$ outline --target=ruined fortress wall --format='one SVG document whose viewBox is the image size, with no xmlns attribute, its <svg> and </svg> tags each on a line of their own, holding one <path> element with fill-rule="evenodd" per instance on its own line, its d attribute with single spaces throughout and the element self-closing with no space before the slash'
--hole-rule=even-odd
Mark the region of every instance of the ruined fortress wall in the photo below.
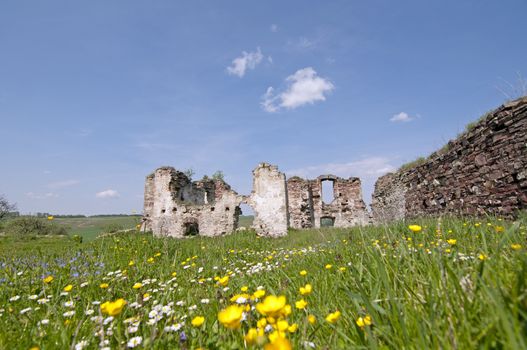
<svg viewBox="0 0 527 350">
<path fill-rule="evenodd" d="M 262 162 L 253 172 L 253 189 L 248 201 L 255 213 L 253 227 L 259 235 L 274 237 L 286 236 L 288 225 L 288 203 L 285 174 L 279 172 L 277 167 Z"/>
<path fill-rule="evenodd" d="M 446 149 L 432 154 L 425 163 L 412 168 L 383 176 L 377 180 L 372 198 L 373 217 L 376 222 L 382 222 L 425 215 L 439 215 L 448 213 L 462 215 L 481 215 L 490 214 L 508 217 L 512 217 L 518 209 L 527 209 L 527 96 L 502 106 L 488 115 L 467 132 L 448 144 Z"/>
<path fill-rule="evenodd" d="M 145 187 L 144 230 L 151 230 L 157 236 L 183 237 L 190 234 L 194 234 L 197 229 L 200 235 L 207 236 L 215 236 L 233 232 L 236 228 L 239 214 L 239 205 L 242 198 L 221 180 L 206 180 L 191 182 L 185 174 L 170 167 L 161 167 L 146 178 Z"/>
<path fill-rule="evenodd" d="M 287 181 L 287 185 L 289 201 L 290 223 L 291 227 L 299 229 L 313 227 L 319 228 L 321 225 L 321 219 L 326 218 L 332 220 L 335 227 L 351 227 L 357 225 L 364 225 L 370 222 L 369 215 L 362 197 L 361 183 L 359 179 L 354 177 L 345 179 L 331 175 L 323 175 L 314 180 L 305 180 L 298 177 L 293 177 Z M 333 194 L 334 200 L 330 203 L 324 203 L 322 196 L 322 181 L 329 181 L 333 182 Z"/>
</svg>

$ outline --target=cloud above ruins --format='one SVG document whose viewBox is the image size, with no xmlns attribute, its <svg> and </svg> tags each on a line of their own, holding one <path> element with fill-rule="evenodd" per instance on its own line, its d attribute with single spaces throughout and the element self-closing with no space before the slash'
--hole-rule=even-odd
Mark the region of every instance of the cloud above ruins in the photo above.
<svg viewBox="0 0 527 350">
<path fill-rule="evenodd" d="M 269 87 L 264 95 L 263 94 L 261 105 L 264 110 L 271 113 L 276 112 L 283 108 L 288 109 L 294 109 L 304 105 L 326 100 L 326 95 L 335 89 L 334 85 L 328 79 L 318 76 L 316 71 L 311 66 L 298 70 L 293 74 L 287 77 L 285 81 L 287 85 L 286 89 L 276 95 L 274 87 Z"/>
<path fill-rule="evenodd" d="M 257 65 L 261 62 L 263 58 L 263 54 L 261 52 L 259 46 L 255 52 L 249 52 L 243 51 L 241 56 L 238 57 L 233 60 L 231 66 L 227 67 L 227 72 L 231 75 L 235 75 L 241 78 L 245 75 L 246 71 L 255 69 Z"/>
<path fill-rule="evenodd" d="M 408 113 L 404 112 L 400 112 L 400 113 L 393 115 L 390 119 L 391 122 L 409 122 L 415 119 L 415 117 L 410 116 Z"/>
<path fill-rule="evenodd" d="M 108 198 L 117 198 L 120 196 L 118 192 L 117 191 L 112 189 L 107 189 L 109 190 L 106 190 L 96 193 L 96 197 L 99 198 L 105 199 Z"/>
</svg>

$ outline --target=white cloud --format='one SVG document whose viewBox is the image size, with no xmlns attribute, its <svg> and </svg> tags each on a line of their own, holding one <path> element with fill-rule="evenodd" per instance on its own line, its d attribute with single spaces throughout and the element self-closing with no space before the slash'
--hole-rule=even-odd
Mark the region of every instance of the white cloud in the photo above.
<svg viewBox="0 0 527 350">
<path fill-rule="evenodd" d="M 26 196 L 32 199 L 42 199 L 55 198 L 59 197 L 58 194 L 50 192 L 42 194 L 40 194 L 32 192 L 28 192 L 27 194 L 26 192 Z"/>
<path fill-rule="evenodd" d="M 106 190 L 96 193 L 96 197 L 99 198 L 115 198 L 119 197 L 119 193 L 116 191 L 112 189 L 107 189 L 109 190 Z"/>
<path fill-rule="evenodd" d="M 415 119 L 415 118 L 410 116 L 410 115 L 405 112 L 400 112 L 400 113 L 393 115 L 390 119 L 391 122 L 409 122 Z"/>
<path fill-rule="evenodd" d="M 271 32 L 278 32 L 279 28 L 277 24 L 272 24 L 270 27 Z"/>
<path fill-rule="evenodd" d="M 69 187 L 79 184 L 80 182 L 79 180 L 75 180 L 71 179 L 72 180 L 67 180 L 55 182 L 48 184 L 47 187 L 53 189 L 57 189 Z"/>
<path fill-rule="evenodd" d="M 325 101 L 326 97 L 325 94 L 331 92 L 335 87 L 329 80 L 318 76 L 315 70 L 311 67 L 307 67 L 299 70 L 292 75 L 286 78 L 287 87 L 286 90 L 277 95 L 274 95 L 274 87 L 269 87 L 263 96 L 261 104 L 264 110 L 268 112 L 277 112 L 280 108 L 293 109 L 306 104 L 313 104 L 318 101 Z"/>
<path fill-rule="evenodd" d="M 346 163 L 329 163 L 309 166 L 302 168 L 284 171 L 288 177 L 295 176 L 312 179 L 322 175 L 330 174 L 346 178 L 351 176 L 360 177 L 363 190 L 363 198 L 366 203 L 370 203 L 375 181 L 381 176 L 389 172 L 397 170 L 391 163 L 389 158 L 379 156 L 375 157 L 364 158 L 359 160 Z"/>
<path fill-rule="evenodd" d="M 253 52 L 247 52 L 243 51 L 241 56 L 234 59 L 231 66 L 227 67 L 227 72 L 232 75 L 235 75 L 239 77 L 243 77 L 248 69 L 254 69 L 262 60 L 264 56 L 263 56 L 259 47 L 258 46 L 257 51 Z"/>
</svg>

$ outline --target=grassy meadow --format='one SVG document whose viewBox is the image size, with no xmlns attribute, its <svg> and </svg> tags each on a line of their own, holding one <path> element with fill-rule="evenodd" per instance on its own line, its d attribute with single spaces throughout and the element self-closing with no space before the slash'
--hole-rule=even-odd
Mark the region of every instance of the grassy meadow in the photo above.
<svg viewBox="0 0 527 350">
<path fill-rule="evenodd" d="M 117 234 L 80 243 L 73 240 L 49 237 L 27 242 L 22 250 L 17 242 L 3 242 L 0 259 L 0 349 L 123 349 L 127 348 L 182 349 L 372 349 L 486 348 L 527 349 L 527 218 L 513 222 L 492 218 L 485 220 L 445 218 L 441 220 L 423 219 L 383 226 L 358 227 L 351 229 L 292 230 L 288 237 L 277 239 L 259 238 L 251 231 L 215 238 L 163 239 L 140 233 Z"/>
</svg>

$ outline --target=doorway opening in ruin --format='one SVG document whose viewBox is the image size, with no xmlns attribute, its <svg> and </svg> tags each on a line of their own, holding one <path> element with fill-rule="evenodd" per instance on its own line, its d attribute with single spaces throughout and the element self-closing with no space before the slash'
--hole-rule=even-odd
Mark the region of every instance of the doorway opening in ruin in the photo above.
<svg viewBox="0 0 527 350">
<path fill-rule="evenodd" d="M 333 227 L 334 225 L 335 218 L 331 217 L 321 217 L 320 222 L 320 226 L 323 227 Z"/>
<path fill-rule="evenodd" d="M 328 204 L 332 203 L 335 198 L 334 193 L 334 181 L 332 180 L 322 180 L 321 183 L 322 200 L 324 204 Z"/>
<path fill-rule="evenodd" d="M 245 203 L 241 203 L 239 206 L 241 213 L 238 223 L 238 227 L 245 227 L 248 229 L 251 227 L 254 219 L 254 210 L 249 205 Z"/>
<path fill-rule="evenodd" d="M 195 236 L 199 234 L 199 226 L 197 222 L 186 222 L 184 225 L 184 235 L 187 236 Z"/>
</svg>

